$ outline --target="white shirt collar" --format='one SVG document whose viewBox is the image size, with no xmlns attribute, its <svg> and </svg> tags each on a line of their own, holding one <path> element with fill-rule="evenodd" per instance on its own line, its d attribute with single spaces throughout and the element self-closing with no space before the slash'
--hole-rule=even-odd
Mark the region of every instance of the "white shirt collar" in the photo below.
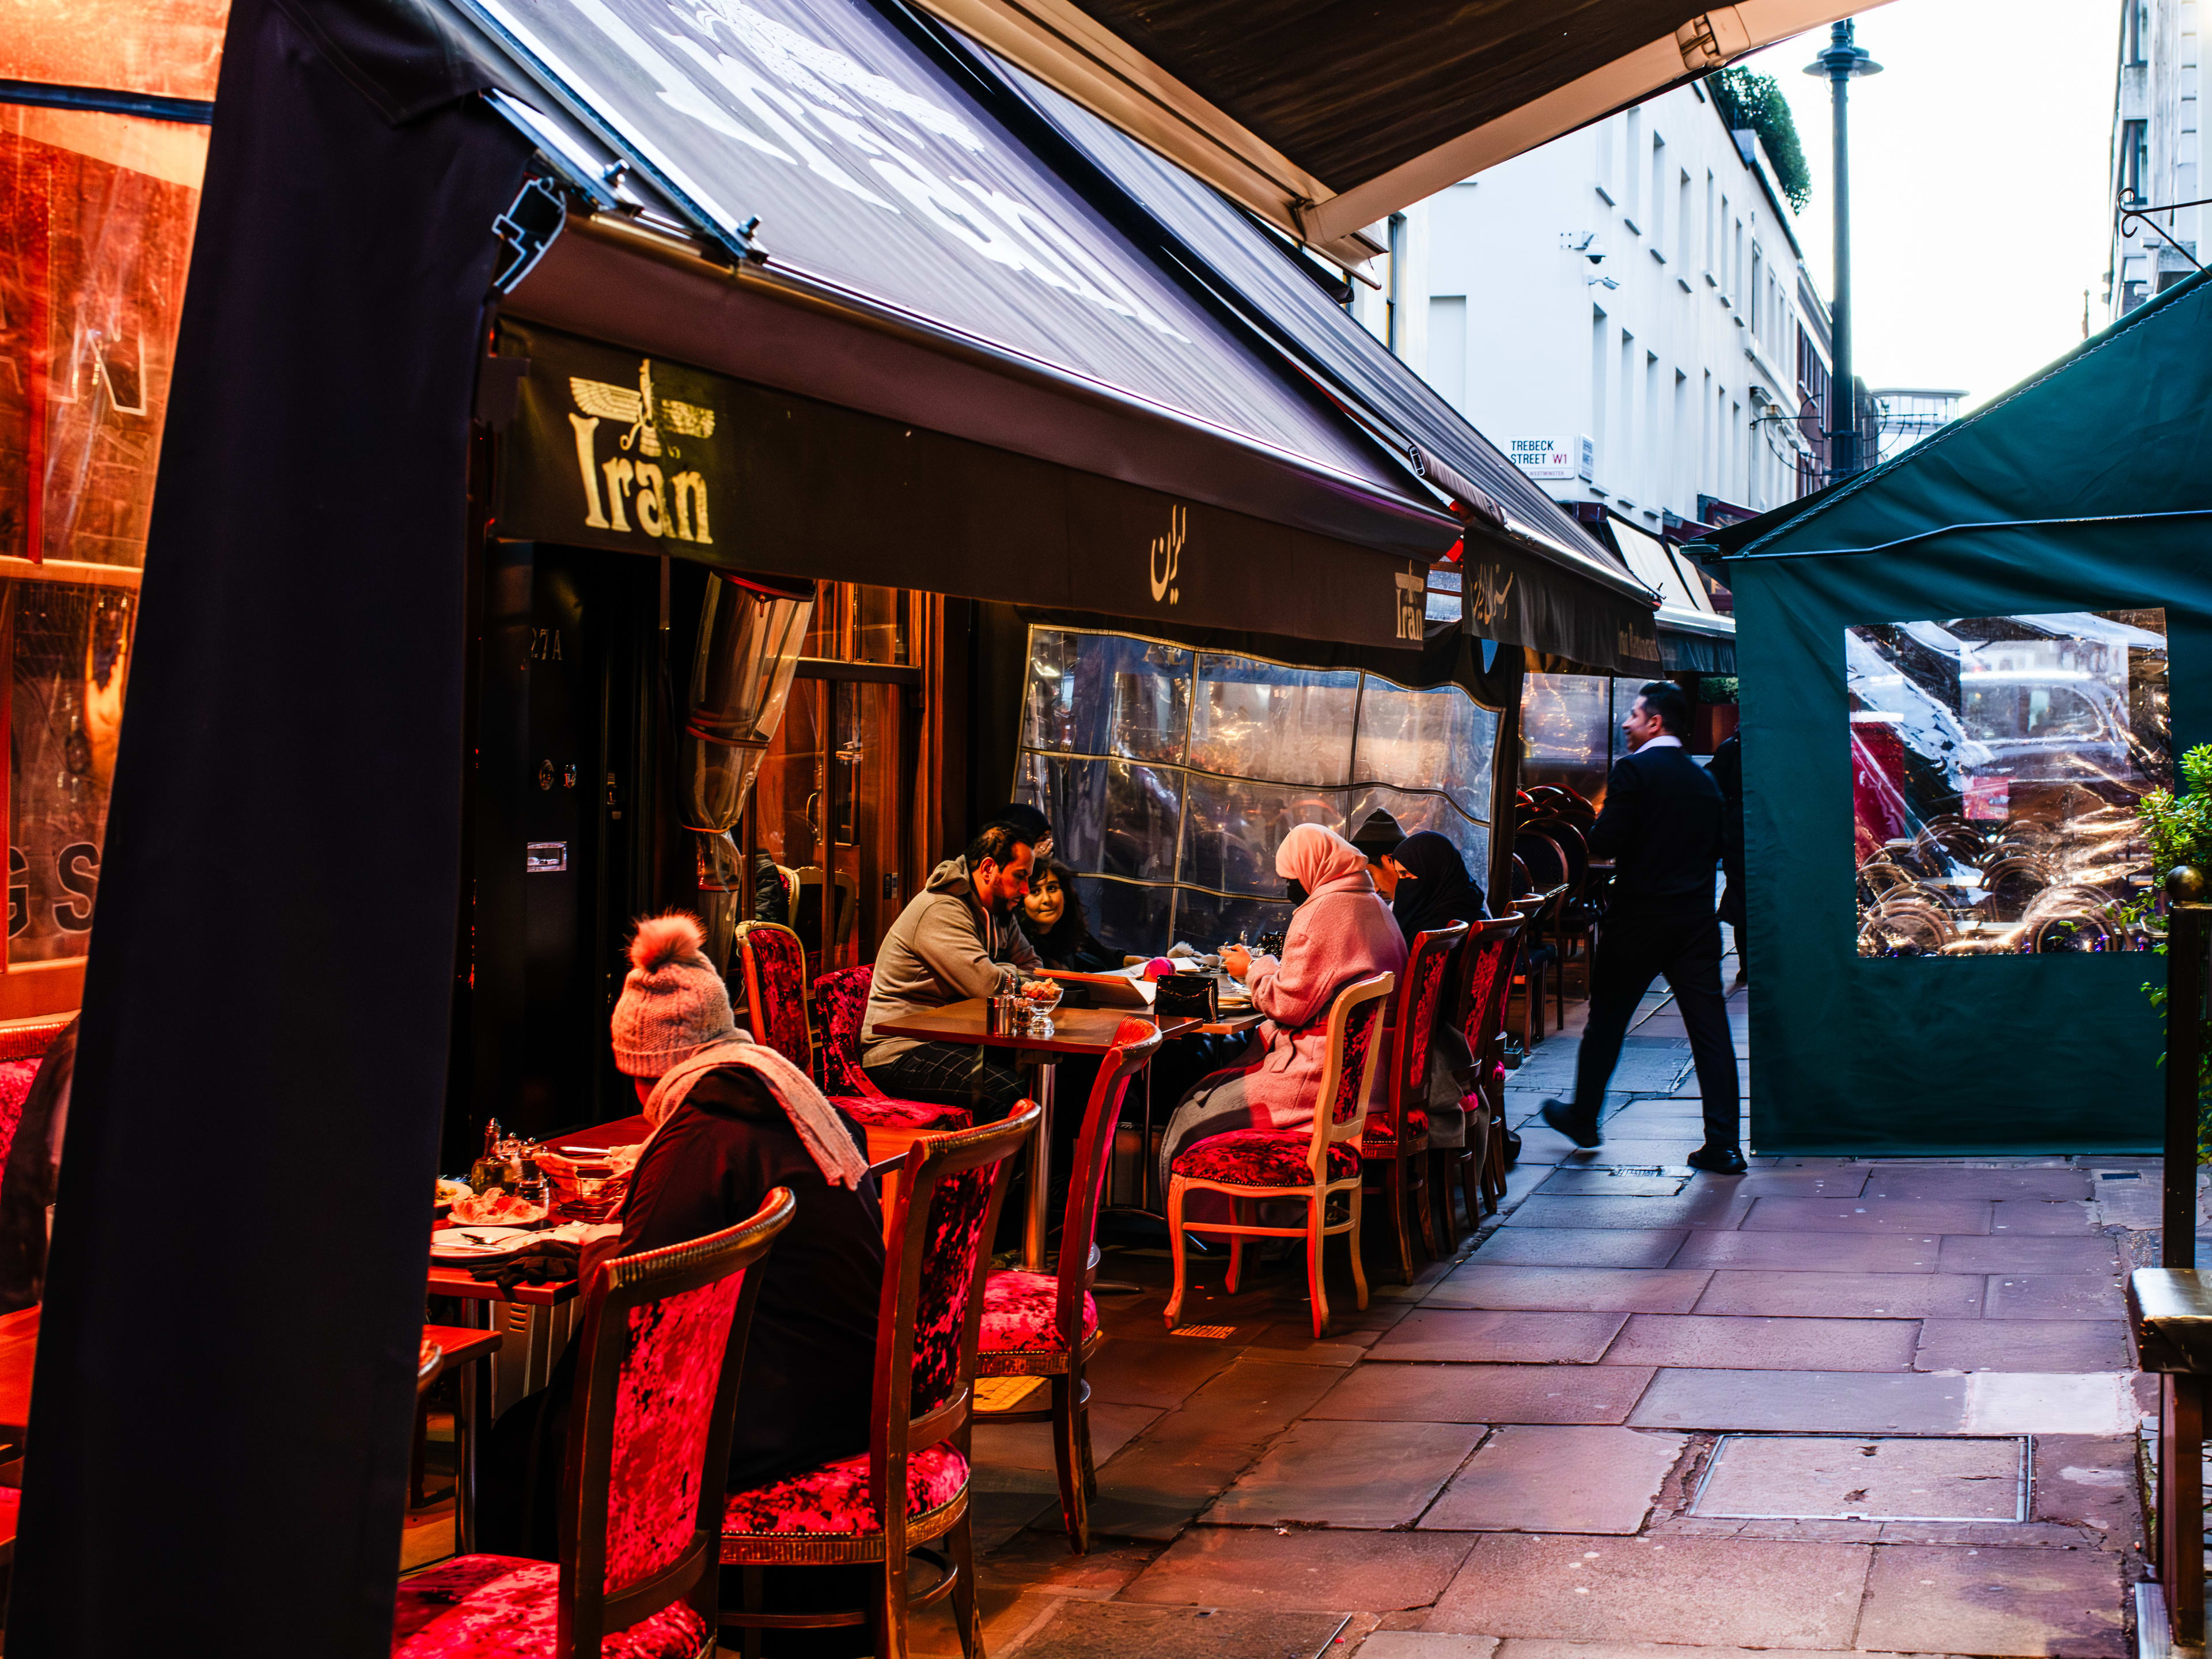
<svg viewBox="0 0 2212 1659">
<path fill-rule="evenodd" d="M 1646 750 L 1656 748 L 1672 747 L 1679 749 L 1685 746 L 1679 737 L 1670 734 L 1662 734 L 1646 740 L 1641 748 Z"/>
</svg>

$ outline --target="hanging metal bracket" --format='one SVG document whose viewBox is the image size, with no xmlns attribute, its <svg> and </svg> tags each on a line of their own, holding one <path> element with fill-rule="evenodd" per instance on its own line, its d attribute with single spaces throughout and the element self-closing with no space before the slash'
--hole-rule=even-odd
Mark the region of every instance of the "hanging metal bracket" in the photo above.
<svg viewBox="0 0 2212 1659">
<path fill-rule="evenodd" d="M 2163 204 L 2144 204 L 2133 201 L 2133 191 L 2124 191 L 2119 198 L 2118 232 L 2124 239 L 2132 239 L 2136 230 L 2131 222 L 2147 220 L 2153 215 L 2186 208 L 2212 205 L 2212 198 Z M 2202 271 L 2205 267 L 2189 249 L 2178 241 L 2162 227 L 2153 225 L 2152 228 L 2159 234 L 2163 246 L 2171 247 L 2188 261 L 2194 269 Z"/>
</svg>

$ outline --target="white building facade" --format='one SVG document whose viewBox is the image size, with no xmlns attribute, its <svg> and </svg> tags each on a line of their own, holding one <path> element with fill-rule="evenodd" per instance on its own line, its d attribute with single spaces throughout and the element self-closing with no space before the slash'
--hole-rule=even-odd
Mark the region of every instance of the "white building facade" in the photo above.
<svg viewBox="0 0 2212 1659">
<path fill-rule="evenodd" d="M 1528 153 L 1420 203 L 1389 227 L 1391 256 L 1375 262 L 1381 289 L 1355 293 L 1354 313 L 1562 503 L 1599 502 L 1652 534 L 1705 519 L 1712 501 L 1763 512 L 1818 487 L 1828 358 L 1826 309 L 1803 265 L 1790 209 L 1762 144 L 1731 132 L 1704 87 L 1692 84 Z"/>
<path fill-rule="evenodd" d="M 2115 222 L 2106 290 L 2107 321 L 2113 320 L 2194 270 L 2192 258 L 2203 259 L 2199 238 L 2204 209 L 2187 207 L 2121 225 L 2119 206 L 2189 202 L 2204 194 L 2198 117 L 2199 14 L 2198 0 L 2118 0 L 2118 70 L 2109 179 Z"/>
</svg>

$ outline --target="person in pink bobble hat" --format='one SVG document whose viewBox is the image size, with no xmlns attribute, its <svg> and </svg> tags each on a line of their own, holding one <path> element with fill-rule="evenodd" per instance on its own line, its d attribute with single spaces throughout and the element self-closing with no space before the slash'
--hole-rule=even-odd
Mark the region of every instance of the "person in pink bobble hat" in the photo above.
<svg viewBox="0 0 2212 1659">
<path fill-rule="evenodd" d="M 645 1252 L 706 1235 L 750 1218 L 774 1187 L 789 1188 L 798 1208 L 766 1262 L 741 1379 L 730 1457 L 731 1491 L 742 1491 L 866 1449 L 884 1258 L 880 1205 L 860 1130 L 824 1097 L 805 1073 L 736 1025 L 726 984 L 703 956 L 704 931 L 693 915 L 677 912 L 640 921 L 629 951 L 631 964 L 611 1019 L 614 1060 L 633 1082 L 653 1128 L 637 1159 L 621 1212 L 619 1255 Z M 555 1520 L 574 1371 L 573 1346 L 541 1394 L 527 1397 L 501 1417 L 490 1437 L 487 1486 L 480 1529 L 485 1548 L 552 1559 L 558 1542 Z"/>
</svg>

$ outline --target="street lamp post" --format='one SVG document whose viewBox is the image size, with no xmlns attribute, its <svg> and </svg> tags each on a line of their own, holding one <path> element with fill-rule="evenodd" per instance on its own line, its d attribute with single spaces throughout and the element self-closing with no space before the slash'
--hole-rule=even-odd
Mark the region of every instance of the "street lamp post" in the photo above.
<svg viewBox="0 0 2212 1659">
<path fill-rule="evenodd" d="M 1829 79 L 1832 90 L 1833 171 L 1834 267 L 1832 306 L 1832 376 L 1828 417 L 1831 481 L 1849 477 L 1862 470 L 1851 336 L 1850 213 L 1848 158 L 1848 83 L 1852 78 L 1880 73 L 1882 67 L 1854 43 L 1854 23 L 1849 18 L 1832 24 L 1830 45 L 1803 72 Z"/>
</svg>

